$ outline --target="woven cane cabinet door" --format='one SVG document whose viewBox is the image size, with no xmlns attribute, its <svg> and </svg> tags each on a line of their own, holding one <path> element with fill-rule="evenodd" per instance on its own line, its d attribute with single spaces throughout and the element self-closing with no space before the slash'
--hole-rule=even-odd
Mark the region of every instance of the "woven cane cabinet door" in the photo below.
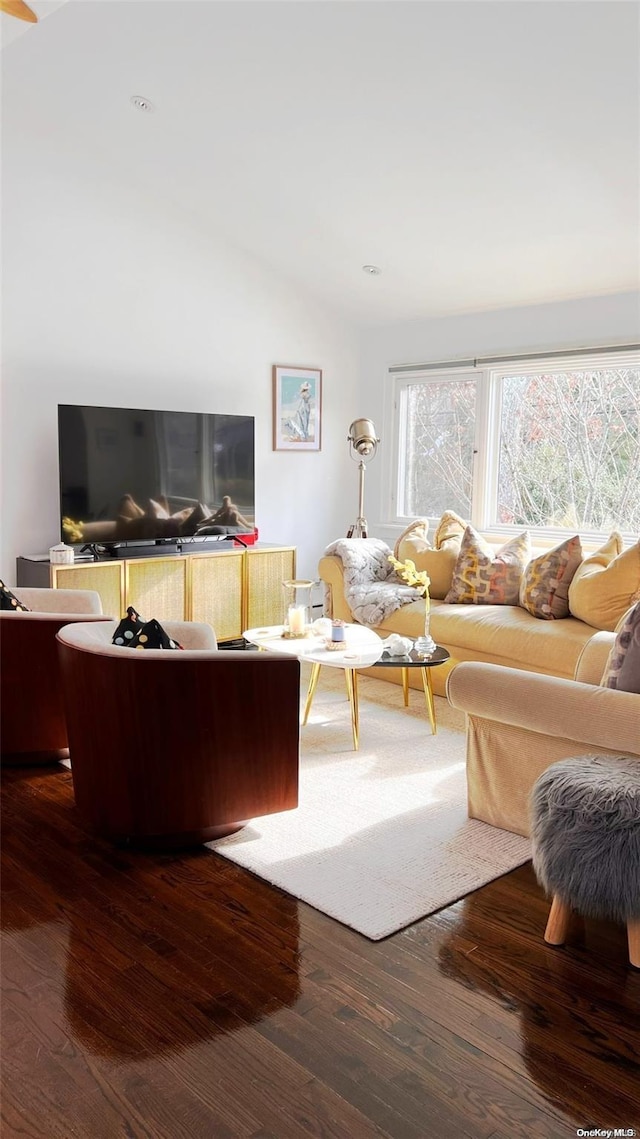
<svg viewBox="0 0 640 1139">
<path fill-rule="evenodd" d="M 117 561 L 103 564 L 90 564 L 83 566 L 50 566 L 51 587 L 58 589 L 92 590 L 98 593 L 101 599 L 103 614 L 118 620 L 123 613 L 124 587 L 124 562 Z"/>
<path fill-rule="evenodd" d="M 196 622 L 206 622 L 212 626 L 219 642 L 239 638 L 242 633 L 244 551 L 230 551 L 190 557 L 191 568 L 191 606 L 189 618 Z"/>
<path fill-rule="evenodd" d="M 125 606 L 133 605 L 146 620 L 156 618 L 160 621 L 180 621 L 185 620 L 187 609 L 187 582 L 188 562 L 186 558 L 173 556 L 168 558 L 134 559 L 127 560 L 125 567 Z"/>
<path fill-rule="evenodd" d="M 295 578 L 295 569 L 296 553 L 295 546 L 261 550 L 246 550 L 246 601 L 245 628 L 255 628 L 265 626 L 283 624 L 283 581 Z"/>
</svg>

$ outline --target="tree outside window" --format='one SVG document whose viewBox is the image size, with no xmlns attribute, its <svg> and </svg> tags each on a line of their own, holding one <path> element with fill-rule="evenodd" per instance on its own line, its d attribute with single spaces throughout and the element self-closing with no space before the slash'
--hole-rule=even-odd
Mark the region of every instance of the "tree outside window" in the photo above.
<svg viewBox="0 0 640 1139">
<path fill-rule="evenodd" d="M 445 509 L 453 510 L 480 528 L 507 526 L 603 533 L 615 528 L 631 533 L 640 532 L 640 364 L 628 353 L 616 359 L 577 358 L 568 369 L 551 360 L 545 371 L 522 361 L 519 370 L 495 369 L 424 375 L 398 381 L 399 480 L 398 519 L 419 516 L 438 518 Z"/>
</svg>

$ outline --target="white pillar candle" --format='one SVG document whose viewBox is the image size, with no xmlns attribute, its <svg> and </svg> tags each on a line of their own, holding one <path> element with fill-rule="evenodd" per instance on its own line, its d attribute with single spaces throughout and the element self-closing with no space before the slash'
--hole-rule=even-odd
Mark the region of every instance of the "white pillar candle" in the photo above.
<svg viewBox="0 0 640 1139">
<path fill-rule="evenodd" d="M 288 610 L 288 620 L 289 630 L 292 635 L 304 635 L 305 631 L 305 606 L 290 606 Z"/>
</svg>

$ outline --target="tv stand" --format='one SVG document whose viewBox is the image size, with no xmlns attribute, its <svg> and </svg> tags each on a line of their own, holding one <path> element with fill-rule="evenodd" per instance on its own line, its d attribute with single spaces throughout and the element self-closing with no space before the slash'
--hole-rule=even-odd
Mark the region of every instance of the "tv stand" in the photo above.
<svg viewBox="0 0 640 1139">
<path fill-rule="evenodd" d="M 17 558 L 17 584 L 24 586 L 94 590 L 100 595 L 104 613 L 115 618 L 122 616 L 129 605 L 134 605 L 147 619 L 203 621 L 212 625 L 220 642 L 239 638 L 245 629 L 280 624 L 282 620 L 282 581 L 295 578 L 296 548 L 258 543 L 247 548 L 232 545 L 235 535 L 226 535 L 227 540 L 212 542 L 206 549 L 199 545 L 188 553 L 168 553 L 164 546 L 145 546 L 144 552 L 115 557 L 101 555 L 98 560 L 80 561 L 72 565 L 60 565 L 27 557 Z"/>
</svg>

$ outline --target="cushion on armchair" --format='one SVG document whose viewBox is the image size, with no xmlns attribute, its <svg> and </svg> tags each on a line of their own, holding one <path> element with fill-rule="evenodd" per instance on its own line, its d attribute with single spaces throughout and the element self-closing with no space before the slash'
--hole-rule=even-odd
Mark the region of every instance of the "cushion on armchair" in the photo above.
<svg viewBox="0 0 640 1139">
<path fill-rule="evenodd" d="M 121 620 L 113 634 L 112 643 L 119 646 L 130 645 L 133 639 L 142 629 L 145 623 L 143 619 L 133 606 L 128 606 L 125 617 Z"/>
<path fill-rule="evenodd" d="M 4 583 L 0 579 L 0 610 L 18 612 L 30 612 L 29 608 L 20 602 Z"/>
<path fill-rule="evenodd" d="M 155 649 L 178 650 L 184 647 L 173 639 L 169 635 L 156 619 L 152 619 L 143 625 L 140 630 L 128 644 L 130 648 L 138 650 Z"/>
<path fill-rule="evenodd" d="M 164 649 L 171 650 L 182 649 L 182 645 L 171 637 L 155 618 L 146 622 L 133 606 L 129 606 L 125 616 L 118 625 L 113 634 L 112 641 L 113 645 L 141 650 L 148 649 Z"/>
</svg>

